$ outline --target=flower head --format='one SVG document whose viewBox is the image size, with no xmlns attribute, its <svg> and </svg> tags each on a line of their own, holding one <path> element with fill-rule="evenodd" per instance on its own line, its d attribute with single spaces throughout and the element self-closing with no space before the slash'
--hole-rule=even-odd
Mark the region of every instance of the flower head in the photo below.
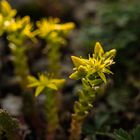
<svg viewBox="0 0 140 140">
<path fill-rule="evenodd" d="M 37 22 L 37 28 L 38 26 L 37 34 L 42 38 L 47 39 L 47 41 L 51 43 L 55 43 L 64 44 L 66 42 L 64 38 L 69 32 L 70 31 L 74 28 L 74 23 L 70 22 L 69 23 L 65 23 L 61 24 L 60 21 L 60 19 L 58 18 L 51 18 L 47 19 L 42 19 L 42 20 Z"/>
<path fill-rule="evenodd" d="M 22 44 L 22 41 L 25 41 L 25 39 L 30 39 L 34 41 L 35 41 L 35 35 L 36 35 L 34 31 L 33 30 L 33 26 L 31 22 L 30 21 L 30 17 L 28 16 L 24 16 L 26 17 L 13 19 L 9 21 L 7 21 L 7 23 L 5 25 L 5 31 L 8 32 L 8 39 L 13 42 L 17 44 L 17 42 L 20 46 L 19 42 L 20 43 L 19 41 L 21 41 Z"/>
<path fill-rule="evenodd" d="M 44 74 L 40 74 L 38 79 L 33 76 L 28 76 L 28 80 L 29 82 L 28 87 L 35 87 L 35 89 L 36 87 L 35 96 L 37 96 L 46 88 L 53 90 L 57 90 L 64 84 L 65 80 L 63 79 L 53 79 L 48 76 L 47 76 Z"/>
<path fill-rule="evenodd" d="M 10 4 L 5 0 L 2 0 L 0 3 L 0 12 L 6 21 L 7 20 L 8 20 L 12 18 L 16 15 L 17 11 L 16 10 L 11 8 Z"/>
<path fill-rule="evenodd" d="M 70 75 L 71 80 L 72 79 L 76 79 L 76 80 L 80 79 L 85 78 L 91 81 L 95 80 L 100 79 L 104 82 L 106 82 L 106 78 L 105 74 L 112 74 L 112 72 L 110 70 L 110 65 L 114 64 L 113 58 L 115 57 L 116 51 L 117 50 L 113 49 L 105 53 L 100 43 L 98 42 L 97 42 L 94 49 L 94 52 L 91 57 L 90 54 L 88 59 L 81 58 L 74 56 L 71 57 L 75 67 L 73 70 L 76 71 Z"/>
<path fill-rule="evenodd" d="M 5 29 L 4 31 L 5 27 L 5 24 L 6 26 L 9 22 L 10 21 L 11 21 L 16 14 L 17 13 L 15 9 L 12 9 L 10 5 L 6 0 L 2 0 L 1 2 L 0 0 L 0 36 L 4 33 Z"/>
</svg>

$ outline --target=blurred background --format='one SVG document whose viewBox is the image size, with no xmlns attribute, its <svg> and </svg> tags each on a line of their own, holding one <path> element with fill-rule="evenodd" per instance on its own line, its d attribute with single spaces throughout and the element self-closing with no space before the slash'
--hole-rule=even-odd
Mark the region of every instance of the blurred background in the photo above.
<svg viewBox="0 0 140 140">
<path fill-rule="evenodd" d="M 87 57 L 88 54 L 92 52 L 96 41 L 100 42 L 105 50 L 108 50 L 114 48 L 118 51 L 115 60 L 116 64 L 112 66 L 113 75 L 109 77 L 107 85 L 102 88 L 101 95 L 94 104 L 94 108 L 85 122 L 83 129 L 83 136 L 85 140 L 110 140 L 107 136 L 96 135 L 95 132 L 112 132 L 116 129 L 121 128 L 130 131 L 140 123 L 140 1 L 138 0 L 17 0 L 9 0 L 10 4 L 18 11 L 17 16 L 22 16 L 29 15 L 32 21 L 34 22 L 44 17 L 59 17 L 63 23 L 68 22 L 74 22 L 76 26 L 74 30 L 70 34 L 67 39 L 68 41 L 67 45 L 61 48 L 61 51 L 63 55 L 62 60 L 62 69 L 63 77 L 67 79 L 66 85 L 62 92 L 63 96 L 63 113 L 61 117 L 61 121 L 62 127 L 58 134 L 58 139 L 62 140 L 67 138 L 70 120 L 70 111 L 72 113 L 73 103 L 76 98 L 76 94 L 81 83 L 69 79 L 68 77 L 72 71 L 72 63 L 69 56 L 73 55 Z M 6 109 L 14 116 L 19 116 L 22 123 L 22 129 L 24 132 L 27 140 L 31 140 L 35 139 L 34 126 L 31 126 L 29 119 L 23 121 L 21 116 L 23 115 L 22 108 L 22 104 L 21 90 L 18 84 L 16 83 L 10 53 L 7 44 L 1 36 L 0 41 L 0 57 L 2 61 L 0 61 L 0 106 L 5 109 Z M 41 52 L 41 44 L 36 44 L 36 49 L 28 54 L 30 58 L 29 62 L 32 73 L 43 71 L 46 67 L 45 61 L 39 52 Z M 43 95 L 36 99 L 38 106 L 41 106 L 44 99 Z"/>
</svg>

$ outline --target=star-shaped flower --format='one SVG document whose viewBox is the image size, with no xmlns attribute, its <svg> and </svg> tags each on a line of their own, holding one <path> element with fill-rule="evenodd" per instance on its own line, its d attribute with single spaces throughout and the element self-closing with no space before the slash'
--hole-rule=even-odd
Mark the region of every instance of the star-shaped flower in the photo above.
<svg viewBox="0 0 140 140">
<path fill-rule="evenodd" d="M 97 42 L 94 49 L 94 52 L 91 57 L 90 54 L 88 59 L 81 58 L 74 56 L 71 57 L 75 67 L 73 70 L 76 71 L 70 75 L 70 78 L 73 79 L 77 80 L 80 79 L 85 78 L 91 81 L 95 80 L 100 79 L 104 82 L 106 82 L 106 78 L 105 74 L 112 74 L 112 72 L 110 70 L 110 65 L 114 64 L 113 58 L 115 57 L 116 51 L 117 50 L 113 49 L 105 53 L 100 43 L 98 42 Z"/>
<path fill-rule="evenodd" d="M 43 90 L 47 88 L 53 90 L 57 90 L 64 84 L 65 80 L 63 79 L 53 79 L 49 77 L 44 74 L 40 74 L 38 79 L 33 76 L 28 76 L 28 80 L 29 82 L 28 87 L 34 87 L 36 88 L 35 92 L 35 96 L 38 96 Z"/>
</svg>

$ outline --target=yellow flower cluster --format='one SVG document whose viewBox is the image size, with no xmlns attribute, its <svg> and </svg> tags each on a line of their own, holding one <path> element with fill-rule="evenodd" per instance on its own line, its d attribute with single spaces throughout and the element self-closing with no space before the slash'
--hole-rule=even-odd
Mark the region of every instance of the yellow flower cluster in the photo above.
<svg viewBox="0 0 140 140">
<path fill-rule="evenodd" d="M 106 74 L 110 74 L 112 73 L 109 69 L 110 65 L 114 64 L 113 58 L 115 57 L 116 51 L 117 50 L 113 49 L 105 53 L 102 47 L 98 41 L 95 46 L 94 53 L 87 59 L 81 58 L 74 56 L 71 57 L 73 62 L 75 66 L 74 70 L 75 72 L 70 75 L 71 80 L 72 79 L 76 79 L 76 80 L 80 79 L 85 78 L 91 81 L 95 78 L 97 83 L 97 78 L 99 82 L 101 77 L 102 82 L 103 81 L 106 82 L 105 72 Z M 100 78 L 98 78 L 99 76 Z"/>
<path fill-rule="evenodd" d="M 14 32 L 19 30 L 22 29 L 22 34 L 24 34 L 29 37 L 31 36 L 32 37 L 31 31 L 32 27 L 32 24 L 30 22 L 30 17 L 28 16 L 24 16 L 26 17 L 20 18 L 22 19 L 18 18 L 14 20 L 14 19 L 9 22 L 8 21 L 6 25 L 5 23 L 6 29 L 8 32 Z"/>
<path fill-rule="evenodd" d="M 35 38 L 36 33 L 35 35 L 35 31 L 33 31 L 33 25 L 30 21 L 30 17 L 28 16 L 24 16 L 26 17 L 13 19 L 9 22 L 7 22 L 7 24 L 5 26 L 5 30 L 8 34 L 8 39 L 16 44 L 20 45 L 27 39 L 31 39 L 33 41 L 37 40 Z"/>
<path fill-rule="evenodd" d="M 65 39 L 64 38 L 68 33 L 70 31 L 74 28 L 75 24 L 74 26 L 74 23 L 70 22 L 68 23 L 60 24 L 60 20 L 57 18 L 50 18 L 48 19 L 42 19 L 42 20 L 37 22 L 37 26 L 38 28 L 37 33 L 40 37 L 45 39 L 49 42 L 54 43 L 58 43 L 63 44 L 65 43 Z"/>
<path fill-rule="evenodd" d="M 36 38 L 34 38 L 35 34 L 36 33 L 32 32 L 33 26 L 31 22 L 30 21 L 30 17 L 28 16 L 26 16 L 22 18 L 15 18 L 15 16 L 17 12 L 15 9 L 12 9 L 8 2 L 6 0 L 2 0 L 0 3 L 0 30 L 1 28 L 0 32 L 0 36 L 1 34 L 2 36 L 3 32 L 7 32 L 8 34 L 8 39 L 10 39 L 10 41 L 14 41 L 15 44 L 16 37 L 17 38 L 23 40 L 26 38 L 29 38 L 33 40 Z"/>
<path fill-rule="evenodd" d="M 15 9 L 12 9 L 8 2 L 4 0 L 2 0 L 0 3 L 0 12 L 3 17 L 4 18 L 8 20 L 9 19 L 10 19 L 15 16 L 17 12 L 16 11 Z"/>
<path fill-rule="evenodd" d="M 16 10 L 12 9 L 8 2 L 4 0 L 2 0 L 0 3 L 0 27 L 1 31 L 0 29 L 0 35 L 2 35 L 4 31 L 5 24 L 7 24 L 10 20 L 11 22 L 11 20 L 16 14 Z"/>
</svg>

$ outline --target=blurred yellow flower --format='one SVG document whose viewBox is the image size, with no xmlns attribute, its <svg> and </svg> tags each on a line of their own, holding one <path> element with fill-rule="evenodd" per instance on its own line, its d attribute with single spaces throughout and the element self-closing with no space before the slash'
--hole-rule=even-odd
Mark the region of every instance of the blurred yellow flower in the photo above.
<svg viewBox="0 0 140 140">
<path fill-rule="evenodd" d="M 28 76 L 28 80 L 29 82 L 28 87 L 36 87 L 35 96 L 37 96 L 46 88 L 48 88 L 52 90 L 57 90 L 64 84 L 65 80 L 63 79 L 53 79 L 49 77 L 44 74 L 40 74 L 38 79 L 33 76 Z"/>
<path fill-rule="evenodd" d="M 69 32 L 70 31 L 75 27 L 74 23 L 71 22 L 67 23 L 60 23 L 60 19 L 56 18 L 50 18 L 48 19 L 42 19 L 42 20 L 37 22 L 37 26 L 38 28 L 37 33 L 40 37 L 45 39 L 50 42 L 54 42 L 54 43 L 56 42 L 62 44 L 66 43 L 65 42 L 65 39 L 64 38 Z"/>
<path fill-rule="evenodd" d="M 6 21 L 7 20 L 8 20 L 15 16 L 17 12 L 16 10 L 11 8 L 10 4 L 5 0 L 2 0 L 0 3 L 0 12 Z"/>
</svg>

